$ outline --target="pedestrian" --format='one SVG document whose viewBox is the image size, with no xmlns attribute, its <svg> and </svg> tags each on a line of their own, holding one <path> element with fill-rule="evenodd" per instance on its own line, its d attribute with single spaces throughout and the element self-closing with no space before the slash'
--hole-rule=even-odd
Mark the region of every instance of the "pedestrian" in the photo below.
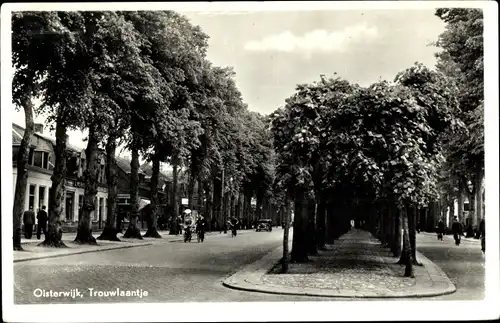
<svg viewBox="0 0 500 323">
<path fill-rule="evenodd" d="M 123 229 L 124 213 L 123 211 L 119 211 L 118 213 L 117 220 L 117 232 L 122 233 L 123 233 Z"/>
<path fill-rule="evenodd" d="M 42 210 L 39 211 L 37 215 L 38 224 L 37 229 L 37 239 L 40 240 L 42 231 L 44 235 L 44 237 L 46 236 L 48 217 L 46 210 L 45 212 L 46 206 L 44 206 L 46 205 L 42 206 Z"/>
<path fill-rule="evenodd" d="M 460 244 L 461 236 L 463 233 L 463 228 L 461 223 L 459 222 L 457 217 L 455 215 L 454 220 L 454 221 L 452 225 L 452 231 L 454 236 L 455 242 L 457 246 Z"/>
<path fill-rule="evenodd" d="M 33 231 L 33 226 L 35 223 L 35 215 L 33 211 L 33 207 L 31 206 L 30 206 L 28 211 L 25 211 L 23 215 L 23 219 L 25 234 L 25 238 L 27 239 L 31 239 Z"/>
<path fill-rule="evenodd" d="M 481 249 L 485 254 L 485 221 L 484 217 L 483 217 L 480 223 L 480 229 L 479 227 L 481 239 Z"/>
<path fill-rule="evenodd" d="M 438 240 L 444 241 L 443 240 L 443 235 L 445 231 L 445 225 L 443 219 L 440 219 L 438 223 L 437 228 Z"/>
</svg>

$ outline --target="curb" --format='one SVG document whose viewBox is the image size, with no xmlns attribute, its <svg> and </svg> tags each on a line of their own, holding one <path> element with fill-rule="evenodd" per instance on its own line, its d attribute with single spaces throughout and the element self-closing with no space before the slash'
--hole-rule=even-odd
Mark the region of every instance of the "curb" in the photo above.
<svg viewBox="0 0 500 323">
<path fill-rule="evenodd" d="M 134 245 L 116 246 L 105 247 L 100 249 L 92 250 L 85 250 L 77 251 L 69 253 L 59 254 L 40 256 L 29 257 L 29 258 L 14 259 L 14 263 L 19 262 L 23 262 L 27 261 L 43 259 L 54 258 L 69 256 L 81 254 L 97 252 L 101 252 L 119 249 L 123 249 L 153 245 L 152 241 L 147 243 L 137 244 Z"/>
<path fill-rule="evenodd" d="M 291 286 L 264 283 L 261 278 L 268 273 L 269 269 L 278 264 L 277 259 L 281 259 L 282 247 L 278 247 L 259 260 L 245 267 L 241 270 L 223 280 L 222 284 L 226 287 L 238 290 L 271 294 L 317 297 L 340 298 L 371 298 L 375 299 L 394 298 L 417 298 L 439 296 L 453 293 L 456 291 L 456 287 L 441 269 L 427 258 L 417 251 L 417 256 L 426 269 L 428 274 L 418 278 L 425 283 L 426 288 L 415 291 L 393 291 L 389 294 L 381 294 L 373 291 L 359 292 L 348 290 L 344 290 L 340 292 L 332 289 L 308 288 L 291 287 Z"/>
</svg>

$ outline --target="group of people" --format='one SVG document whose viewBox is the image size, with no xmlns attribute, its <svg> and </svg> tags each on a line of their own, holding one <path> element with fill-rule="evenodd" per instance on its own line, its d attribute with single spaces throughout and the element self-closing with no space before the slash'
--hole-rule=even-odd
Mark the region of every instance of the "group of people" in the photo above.
<svg viewBox="0 0 500 323">
<path fill-rule="evenodd" d="M 33 234 L 33 228 L 36 222 L 37 226 L 37 239 L 40 240 L 42 232 L 46 236 L 48 217 L 46 210 L 46 206 L 42 206 L 42 208 L 36 216 L 36 221 L 35 220 L 35 214 L 31 205 L 29 210 L 25 211 L 23 215 L 24 233 L 26 239 L 31 239 Z"/>
<path fill-rule="evenodd" d="M 461 240 L 461 236 L 464 235 L 462 222 L 459 222 L 457 215 L 455 216 L 451 227 L 456 246 L 460 245 Z M 444 219 L 440 219 L 437 225 L 436 231 L 438 240 L 443 241 L 443 235 L 446 234 L 446 226 L 443 220 Z M 485 250 L 485 222 L 484 217 L 480 223 L 479 227 L 481 242 L 481 248 L 484 254 Z"/>
</svg>

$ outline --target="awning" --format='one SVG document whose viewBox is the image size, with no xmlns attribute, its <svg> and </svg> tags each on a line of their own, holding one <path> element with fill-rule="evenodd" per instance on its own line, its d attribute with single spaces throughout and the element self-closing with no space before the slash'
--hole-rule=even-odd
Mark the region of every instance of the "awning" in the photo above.
<svg viewBox="0 0 500 323">
<path fill-rule="evenodd" d="M 139 204 L 139 210 L 143 209 L 143 208 L 151 203 L 149 200 L 144 199 L 140 199 Z"/>
</svg>

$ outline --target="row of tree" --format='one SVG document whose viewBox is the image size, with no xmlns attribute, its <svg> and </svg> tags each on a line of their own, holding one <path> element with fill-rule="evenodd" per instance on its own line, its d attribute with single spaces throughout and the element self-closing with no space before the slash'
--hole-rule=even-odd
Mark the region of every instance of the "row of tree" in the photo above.
<svg viewBox="0 0 500 323">
<path fill-rule="evenodd" d="M 76 129 L 88 130 L 86 154 L 87 167 L 84 173 L 85 189 L 75 243 L 95 244 L 90 220 L 98 185 L 99 150 L 106 151 L 106 174 L 108 189 L 108 210 L 106 227 L 98 239 L 117 240 L 116 213 L 117 182 L 115 152 L 120 143 L 131 152 L 131 182 L 130 186 L 131 206 L 130 224 L 124 236 L 142 239 L 137 223 L 139 208 L 138 185 L 139 157 L 152 164 L 151 193 L 151 209 L 146 236 L 160 237 L 157 231 L 158 195 L 158 179 L 161 162 L 168 162 L 174 166 L 173 200 L 174 212 L 178 215 L 178 173 L 181 168 L 187 169 L 189 174 L 189 200 L 192 208 L 194 187 L 197 182 L 200 196 L 206 195 L 205 212 L 220 214 L 223 196 L 244 195 L 245 205 L 249 206 L 251 196 L 269 193 L 273 180 L 271 138 L 265 128 L 265 118 L 248 110 L 234 82 L 232 69 L 213 66 L 206 58 L 208 36 L 181 15 L 171 11 L 157 11 L 97 12 L 84 11 L 80 12 L 15 12 L 12 17 L 12 49 L 15 72 L 13 80 L 13 100 L 16 107 L 25 111 L 26 127 L 17 161 L 18 169 L 14 205 L 14 249 L 21 249 L 21 223 L 27 179 L 28 144 L 34 132 L 33 113 L 46 115 L 56 134 L 55 162 L 49 199 L 49 222 L 47 235 L 41 245 L 63 247 L 60 218 L 64 205 L 63 200 L 65 191 L 67 131 Z M 42 103 L 35 107 L 31 101 L 37 97 Z"/>
<path fill-rule="evenodd" d="M 365 88 L 338 78 L 323 78 L 317 83 L 298 85 L 296 93 L 286 100 L 286 104 L 272 115 L 271 127 L 274 147 L 277 154 L 275 191 L 280 195 L 285 208 L 292 199 L 295 209 L 294 231 L 291 260 L 297 262 L 307 261 L 309 256 L 348 230 L 351 218 L 364 225 L 380 238 L 405 265 L 405 276 L 413 276 L 413 265 L 417 264 L 415 235 L 417 213 L 439 200 L 445 187 L 452 187 L 462 193 L 464 189 L 464 181 L 470 176 L 474 185 L 473 191 L 480 201 L 480 185 L 484 174 L 483 96 L 482 53 L 482 12 L 475 9 L 438 9 L 435 14 L 447 23 L 446 31 L 440 36 L 438 44 L 444 50 L 438 54 L 439 63 L 436 70 L 432 70 L 419 63 L 399 73 L 392 82 L 380 81 Z"/>
</svg>

